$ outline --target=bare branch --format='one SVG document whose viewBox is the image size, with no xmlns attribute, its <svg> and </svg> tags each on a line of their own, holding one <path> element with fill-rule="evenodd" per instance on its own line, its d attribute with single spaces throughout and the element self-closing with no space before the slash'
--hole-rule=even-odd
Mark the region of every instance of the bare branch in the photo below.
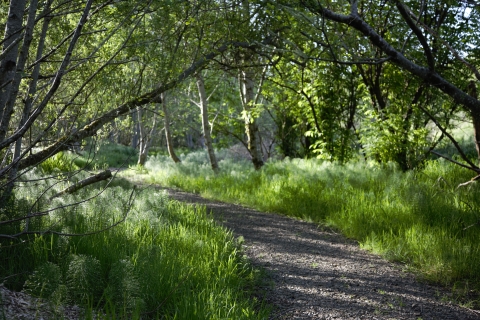
<svg viewBox="0 0 480 320">
<path fill-rule="evenodd" d="M 17 239 L 21 236 L 30 234 L 41 235 L 53 234 L 62 236 L 75 237 L 79 237 L 93 235 L 105 232 L 119 225 L 125 221 L 132 206 L 134 202 L 135 197 L 134 196 L 135 190 L 135 186 L 131 193 L 124 213 L 121 219 L 110 225 L 106 227 L 99 230 L 79 234 L 58 232 L 53 230 L 37 231 L 23 231 L 14 235 L 10 235 L 0 234 L 0 238 L 4 238 Z"/>
<path fill-rule="evenodd" d="M 470 167 L 463 165 L 464 167 L 474 171 L 480 173 L 480 168 L 479 168 L 474 164 L 470 160 L 463 151 L 462 149 L 456 140 L 447 131 L 427 109 L 420 105 L 416 106 L 431 119 L 444 135 L 448 137 L 449 139 L 454 145 L 462 159 L 470 165 Z M 433 151 L 429 151 L 440 156 L 447 159 L 449 159 Z"/>
<path fill-rule="evenodd" d="M 350 26 L 364 35 L 376 47 L 392 58 L 391 62 L 419 78 L 423 80 L 428 84 L 434 86 L 453 98 L 455 102 L 460 104 L 465 107 L 468 111 L 475 113 L 480 113 L 480 101 L 472 97 L 468 94 L 460 89 L 436 72 L 415 63 L 404 56 L 401 52 L 396 49 L 372 28 L 372 27 L 359 17 L 350 15 L 346 15 L 340 14 L 325 8 L 317 2 L 309 1 L 300 1 L 300 3 L 313 13 L 319 15 L 329 20 Z"/>
<path fill-rule="evenodd" d="M 429 68 L 432 72 L 435 68 L 435 61 L 430 47 L 428 44 L 427 40 L 420 29 L 417 26 L 414 21 L 410 18 L 411 10 L 408 9 L 405 4 L 403 4 L 400 0 L 396 0 L 396 5 L 400 13 L 407 24 L 417 37 L 424 50 Z"/>
<path fill-rule="evenodd" d="M 480 173 L 480 169 L 478 168 L 468 166 L 452 159 L 435 151 L 431 150 L 433 151 L 429 151 L 432 153 L 453 163 L 467 169 L 472 170 L 478 173 Z"/>
<path fill-rule="evenodd" d="M 435 31 L 429 27 L 424 23 L 423 23 L 419 17 L 417 18 L 413 12 L 409 11 L 409 14 L 421 24 L 423 28 L 433 36 L 435 36 L 444 46 L 448 48 L 450 52 L 454 55 L 456 59 L 463 63 L 466 67 L 470 69 L 477 79 L 478 80 L 480 81 L 480 73 L 478 69 L 474 66 L 461 57 L 457 50 L 456 50 L 446 41 L 441 38 L 436 31 Z"/>
</svg>

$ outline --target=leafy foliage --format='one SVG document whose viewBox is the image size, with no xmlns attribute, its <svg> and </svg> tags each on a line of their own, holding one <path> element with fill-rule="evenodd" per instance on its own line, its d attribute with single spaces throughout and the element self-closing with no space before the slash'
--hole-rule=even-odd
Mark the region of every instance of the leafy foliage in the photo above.
<svg viewBox="0 0 480 320">
<path fill-rule="evenodd" d="M 79 169 L 78 163 L 76 159 L 74 159 L 72 155 L 68 153 L 64 152 L 59 152 L 52 157 L 47 159 L 40 164 L 40 168 L 44 174 L 50 174 L 56 172 L 69 172 L 74 171 Z"/>
</svg>

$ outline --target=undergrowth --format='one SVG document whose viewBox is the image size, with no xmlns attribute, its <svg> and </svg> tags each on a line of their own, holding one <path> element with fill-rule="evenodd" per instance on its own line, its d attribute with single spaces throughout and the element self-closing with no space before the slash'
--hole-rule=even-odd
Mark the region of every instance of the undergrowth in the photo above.
<svg viewBox="0 0 480 320">
<path fill-rule="evenodd" d="M 215 176 L 201 153 L 184 160 L 182 164 L 176 165 L 164 157 L 152 157 L 146 164 L 151 173 L 144 177 L 152 182 L 198 193 L 206 197 L 247 205 L 261 210 L 280 213 L 336 228 L 348 237 L 358 240 L 362 247 L 382 255 L 391 260 L 401 262 L 428 280 L 454 288 L 459 297 L 470 299 L 470 304 L 479 306 L 478 295 L 480 287 L 480 199 L 477 195 L 480 189 L 476 184 L 458 188 L 458 184 L 469 180 L 472 176 L 471 172 L 440 160 L 427 162 L 424 168 L 404 173 L 392 164 L 383 165 L 361 162 L 343 165 L 315 160 L 289 159 L 267 163 L 260 171 L 255 171 L 249 163 L 236 161 L 227 158 L 220 162 L 221 172 Z"/>
<path fill-rule="evenodd" d="M 130 202 L 133 186 L 122 182 L 99 193 L 100 189 L 90 186 L 74 194 L 36 204 L 35 209 L 59 208 L 46 217 L 30 222 L 29 229 L 48 231 L 42 234 L 24 236 L 17 240 L 2 239 L 0 245 L 0 277 L 6 286 L 48 300 L 55 310 L 61 310 L 61 305 L 74 304 L 82 306 L 85 311 L 85 318 L 108 319 L 263 319 L 267 317 L 267 309 L 258 301 L 253 301 L 248 291 L 255 284 L 259 275 L 246 261 L 237 240 L 225 229 L 216 225 L 203 206 L 194 207 L 168 200 L 165 194 L 150 188 L 134 191 L 134 201 Z M 18 188 L 14 206 L 17 211 L 32 209 L 31 205 L 51 182 L 44 180 L 33 186 L 26 184 Z M 25 222 L 20 222 L 15 226 L 0 230 L 0 234 L 25 229 Z M 46 199 L 62 186 L 56 185 L 41 196 Z M 72 206 L 68 205 L 91 197 L 94 199 Z M 107 228 L 121 221 L 116 227 Z"/>
<path fill-rule="evenodd" d="M 83 146 L 79 147 L 74 151 L 68 151 L 60 152 L 48 159 L 42 162 L 39 167 L 43 173 L 48 174 L 62 172 L 68 172 L 81 169 L 94 170 L 98 170 L 108 168 L 127 168 L 137 163 L 137 150 L 128 146 L 112 143 L 108 141 L 97 141 L 93 139 L 89 139 Z"/>
</svg>

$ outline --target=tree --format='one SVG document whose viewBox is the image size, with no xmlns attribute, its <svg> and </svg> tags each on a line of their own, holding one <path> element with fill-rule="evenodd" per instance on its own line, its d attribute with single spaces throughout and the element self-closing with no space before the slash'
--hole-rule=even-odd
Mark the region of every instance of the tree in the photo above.
<svg viewBox="0 0 480 320">
<path fill-rule="evenodd" d="M 73 51 L 79 39 L 90 12 L 93 1 L 87 1 L 77 25 L 74 30 L 68 47 L 61 63 L 53 79 L 50 87 L 33 112 L 29 114 L 31 107 L 27 104 L 24 109 L 24 115 L 30 114 L 28 119 L 22 118 L 15 133 L 7 138 L 7 134 L 12 120 L 13 108 L 20 91 L 20 86 L 26 63 L 31 42 L 37 7 L 37 1 L 31 1 L 27 22 L 24 33 L 22 48 L 18 54 L 18 44 L 15 40 L 20 39 L 20 33 L 24 8 L 26 4 L 25 1 L 12 1 L 10 5 L 4 40 L 5 45 L 4 50 L 5 54 L 0 64 L 0 85 L 2 89 L 2 94 L 0 100 L 0 109 L 1 113 L 0 124 L 0 151 L 15 144 L 14 158 L 10 164 L 0 170 L 0 177 L 8 177 L 4 192 L 2 192 L 2 202 L 6 202 L 10 195 L 19 165 L 21 144 L 23 135 L 45 108 L 50 100 L 57 91 L 70 63 Z M 40 38 L 38 56 L 43 46 L 44 40 Z M 50 4 L 47 0 L 45 12 L 49 9 Z M 31 89 L 35 87 L 37 83 L 31 82 Z M 48 22 L 45 22 L 44 28 L 48 27 Z M 8 150 L 4 156 L 8 156 Z M 30 90 L 29 94 L 35 93 Z"/>
<path fill-rule="evenodd" d="M 472 122 L 476 123 L 480 116 L 480 102 L 469 94 L 466 89 L 467 79 L 474 77 L 480 81 L 479 72 L 464 54 L 472 51 L 468 48 L 475 44 L 476 40 L 471 38 L 478 30 L 478 9 L 461 2 L 456 3 L 431 1 L 417 2 L 386 1 L 381 3 L 366 1 L 340 1 L 333 3 L 318 1 L 300 1 L 299 6 L 284 2 L 275 2 L 275 5 L 286 12 L 311 23 L 311 27 L 306 30 L 296 30 L 309 42 L 321 48 L 321 53 L 315 58 L 337 64 L 356 65 L 381 64 L 386 63 L 394 65 L 402 72 L 401 76 L 404 80 L 414 75 L 423 86 L 435 88 L 448 96 L 453 102 L 452 107 L 458 105 L 471 116 Z M 465 163 L 460 164 L 480 174 L 478 166 L 465 156 L 463 150 L 458 151 Z M 341 34 L 337 47 L 332 44 L 331 39 L 338 39 Z M 390 21 L 382 27 L 374 21 Z M 464 36 L 468 36 L 468 42 L 460 41 Z M 418 48 L 423 49 L 423 54 L 418 55 Z M 455 33 L 451 30 L 460 30 Z M 444 132 L 447 137 L 452 137 Z M 355 51 L 351 48 L 360 49 Z"/>
<path fill-rule="evenodd" d="M 2 197 L 1 206 L 5 206 L 12 196 L 15 182 L 26 171 L 58 153 L 67 150 L 87 138 L 95 135 L 107 124 L 137 109 L 160 101 L 158 97 L 192 76 L 213 60 L 233 48 L 245 47 L 251 48 L 255 45 L 222 37 L 213 38 L 200 46 L 191 46 L 191 36 L 188 32 L 189 26 L 195 23 L 211 23 L 211 20 L 202 21 L 200 14 L 217 8 L 217 2 L 201 1 L 194 4 L 185 2 L 173 7 L 169 1 L 146 2 L 141 1 L 117 2 L 110 0 L 101 1 L 59 0 L 46 1 L 41 8 L 35 8 L 35 1 L 30 1 L 26 25 L 22 25 L 24 11 L 27 1 L 12 1 L 9 6 L 10 14 L 4 16 L 7 31 L 2 42 L 3 50 L 0 56 L 2 100 L 1 129 L 5 137 L 0 140 L 0 150 L 3 161 L 0 166 L 0 186 Z M 41 231 L 35 230 L 24 230 L 18 235 Z M 20 218 L 29 219 L 33 214 Z M 12 102 L 15 108 L 10 109 Z"/>
<path fill-rule="evenodd" d="M 281 148 L 285 155 L 299 155 L 301 148 L 325 159 L 347 161 L 360 146 L 367 156 L 383 161 L 396 161 L 404 169 L 413 168 L 444 136 L 458 145 L 449 132 L 451 116 L 464 112 L 473 123 L 478 156 L 480 160 L 480 104 L 475 93 L 480 74 L 475 67 L 480 55 L 477 48 L 480 27 L 479 9 L 465 2 L 423 1 L 303 1 L 299 2 L 258 0 L 184 1 L 172 6 L 172 1 L 50 0 L 40 3 L 35 0 L 11 0 L 8 8 L 0 7 L 5 28 L 0 57 L 0 136 L 0 188 L 4 201 L 14 195 L 15 181 L 26 171 L 53 156 L 104 130 L 105 126 L 136 111 L 137 120 L 145 120 L 145 108 L 160 103 L 166 109 L 164 95 L 209 67 L 224 74 L 221 94 L 208 101 L 217 119 L 213 136 L 227 131 L 246 146 L 257 169 L 263 166 L 261 125 L 265 114 L 270 114 L 278 126 Z M 154 129 L 154 125 L 139 121 L 142 136 L 139 162 L 143 163 L 148 146 L 147 127 Z M 451 160 L 480 174 L 480 168 L 458 147 L 462 162 Z M 166 133 L 170 131 L 169 110 L 174 120 L 183 117 L 170 108 L 164 116 Z M 433 122 L 441 133 L 438 139 L 431 139 L 429 127 Z M 204 134 L 210 133 L 208 112 L 203 110 Z M 201 102 L 206 106 L 206 95 L 201 95 Z M 202 78 L 196 80 L 201 90 Z"/>
<path fill-rule="evenodd" d="M 170 156 L 175 163 L 180 163 L 181 161 L 176 154 L 174 150 L 171 132 L 170 127 L 170 119 L 169 112 L 167 107 L 166 98 L 166 94 L 162 92 L 161 97 L 161 101 L 163 114 L 164 122 L 165 134 L 168 152 Z"/>
<path fill-rule="evenodd" d="M 155 104 L 155 110 L 151 113 L 153 113 L 153 117 L 150 130 L 147 132 L 148 129 L 145 122 L 146 122 L 142 108 L 137 108 L 137 112 L 140 142 L 139 140 L 139 152 L 137 164 L 141 166 L 145 165 L 147 158 L 148 152 L 152 144 L 152 142 L 157 130 L 157 125 L 158 111 L 157 109 L 158 103 Z"/>
<path fill-rule="evenodd" d="M 209 98 L 206 93 L 204 80 L 200 71 L 196 75 L 196 82 L 200 99 L 198 105 L 201 111 L 202 127 L 203 134 L 212 169 L 216 174 L 219 170 L 218 163 L 215 154 L 213 146 L 212 141 L 210 130 L 211 130 L 209 121 L 208 116 L 208 102 Z"/>
</svg>

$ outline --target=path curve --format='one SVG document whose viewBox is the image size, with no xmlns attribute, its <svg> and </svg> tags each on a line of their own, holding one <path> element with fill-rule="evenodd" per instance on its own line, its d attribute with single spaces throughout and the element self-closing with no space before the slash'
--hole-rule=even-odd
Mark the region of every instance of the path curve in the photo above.
<svg viewBox="0 0 480 320">
<path fill-rule="evenodd" d="M 197 195 L 166 188 L 158 187 L 167 191 L 170 197 L 183 202 L 206 205 L 207 209 L 214 214 L 215 219 L 234 232 L 234 236 L 243 236 L 246 254 L 253 265 L 266 270 L 269 278 L 263 289 L 266 301 L 275 307 L 270 319 L 426 319 L 445 320 L 480 319 L 480 312 L 457 306 L 448 302 L 450 296 L 446 290 L 428 285 L 417 281 L 414 275 L 401 271 L 401 265 L 388 262 L 359 248 L 358 244 L 333 231 L 321 230 L 314 224 L 301 221 L 280 215 L 260 212 L 240 206 L 204 199 Z"/>
</svg>

